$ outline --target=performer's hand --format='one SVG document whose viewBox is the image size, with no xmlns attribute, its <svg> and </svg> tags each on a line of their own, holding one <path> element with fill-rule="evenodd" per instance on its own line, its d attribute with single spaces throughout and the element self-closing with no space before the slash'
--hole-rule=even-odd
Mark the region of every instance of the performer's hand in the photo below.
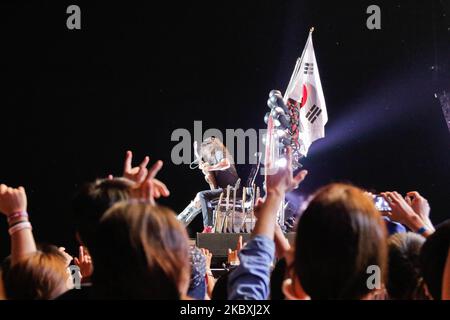
<svg viewBox="0 0 450 320">
<path fill-rule="evenodd" d="M 199 166 L 202 171 L 202 173 L 206 176 L 210 175 L 211 174 L 210 172 L 211 166 L 208 162 L 204 162 Z"/>
<path fill-rule="evenodd" d="M 27 209 L 27 198 L 24 187 L 15 188 L 11 188 L 1 183 L 0 188 L 0 211 L 6 215 L 10 215 L 17 212 L 25 212 Z"/>
<path fill-rule="evenodd" d="M 297 188 L 299 185 L 305 178 L 308 173 L 305 169 L 301 171 L 294 177 L 293 175 L 292 162 L 292 149 L 288 146 L 286 157 L 286 167 L 276 167 L 270 162 L 266 164 L 266 172 L 271 174 L 266 174 L 266 186 L 268 194 L 273 192 L 277 194 L 282 195 Z"/>
</svg>

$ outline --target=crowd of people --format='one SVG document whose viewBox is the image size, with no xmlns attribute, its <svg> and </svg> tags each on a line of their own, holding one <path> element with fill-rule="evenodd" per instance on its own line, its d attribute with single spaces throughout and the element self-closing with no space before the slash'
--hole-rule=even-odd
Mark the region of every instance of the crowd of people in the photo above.
<svg viewBox="0 0 450 320">
<path fill-rule="evenodd" d="M 76 237 L 79 243 L 78 257 L 71 257 L 62 247 L 37 245 L 33 236 L 25 189 L 0 185 L 0 209 L 9 225 L 11 253 L 1 264 L 0 298 L 11 300 L 161 299 L 232 300 L 265 300 L 352 299 L 439 300 L 450 299 L 450 220 L 434 227 L 430 219 L 430 207 L 426 199 L 415 191 L 403 196 L 396 192 L 381 193 L 392 210 L 382 213 L 376 209 L 372 196 L 364 190 L 348 184 L 334 183 L 322 187 L 311 196 L 297 223 L 295 243 L 291 245 L 277 222 L 277 211 L 286 194 L 298 187 L 308 174 L 304 169 L 294 176 L 288 149 L 286 167 L 275 169 L 270 162 L 265 165 L 271 174 L 265 177 L 265 196 L 259 200 L 255 209 L 256 223 L 250 240 L 229 253 L 229 257 L 233 262 L 224 274 L 216 279 L 211 270 L 212 253 L 208 250 L 190 245 L 186 228 L 178 220 L 172 210 L 157 203 L 159 197 L 169 197 L 170 193 L 165 184 L 155 177 L 164 164 L 159 160 L 148 169 L 149 157 L 145 158 L 139 166 L 132 167 L 132 152 L 127 152 L 122 177 L 109 177 L 88 183 L 78 190 L 72 204 Z"/>
</svg>

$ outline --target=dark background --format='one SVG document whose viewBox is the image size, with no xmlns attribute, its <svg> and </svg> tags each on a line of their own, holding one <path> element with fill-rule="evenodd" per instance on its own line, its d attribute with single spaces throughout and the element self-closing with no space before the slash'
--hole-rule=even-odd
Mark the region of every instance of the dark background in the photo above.
<svg viewBox="0 0 450 320">
<path fill-rule="evenodd" d="M 29 210 L 37 240 L 68 247 L 72 254 L 75 247 L 69 212 L 71 197 L 80 183 L 111 174 L 120 175 L 125 150 L 133 149 L 139 161 L 145 155 L 166 161 L 158 177 L 166 182 L 172 192 L 171 198 L 162 201 L 178 211 L 182 210 L 199 190 L 208 188 L 199 171 L 191 171 L 187 165 L 175 166 L 170 162 L 170 151 L 176 143 L 169 140 L 175 128 L 193 129 L 193 120 L 203 120 L 203 128 L 264 128 L 263 120 L 268 92 L 275 88 L 285 90 L 295 63 L 305 44 L 309 27 L 315 26 L 314 43 L 329 115 L 326 138 L 314 144 L 304 164 L 311 174 L 300 189 L 306 194 L 331 181 L 347 181 L 375 190 L 420 191 L 431 202 L 433 222 L 437 223 L 449 217 L 450 175 L 450 137 L 439 102 L 433 95 L 449 88 L 449 10 L 446 1 L 313 1 L 188 1 L 163 5 L 124 2 L 62 1 L 2 2 L 0 6 L 1 79 L 0 112 L 1 139 L 0 182 L 13 186 L 25 185 L 29 199 Z M 66 7 L 71 4 L 80 5 L 82 13 L 82 30 L 70 32 L 66 27 Z M 381 7 L 382 30 L 366 29 L 366 7 L 374 3 Z M 10 251 L 5 218 L 0 220 L 0 258 Z"/>
</svg>

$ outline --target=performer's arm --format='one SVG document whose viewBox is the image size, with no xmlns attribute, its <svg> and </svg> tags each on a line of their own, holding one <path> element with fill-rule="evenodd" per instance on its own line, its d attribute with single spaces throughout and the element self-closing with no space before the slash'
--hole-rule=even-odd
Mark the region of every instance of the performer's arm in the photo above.
<svg viewBox="0 0 450 320">
<path fill-rule="evenodd" d="M 225 170 L 231 167 L 231 164 L 229 160 L 225 158 L 226 159 L 222 159 L 219 163 L 215 165 L 209 166 L 206 169 L 209 171 L 218 171 Z"/>
<path fill-rule="evenodd" d="M 205 175 L 205 180 L 209 185 L 211 190 L 213 190 L 217 189 L 217 188 L 214 176 L 210 173 L 206 174 Z"/>
<path fill-rule="evenodd" d="M 211 190 L 213 190 L 217 189 L 217 183 L 216 183 L 214 175 L 210 172 L 212 170 L 208 169 L 212 166 L 208 164 L 210 163 L 205 162 L 201 164 L 199 168 L 201 169 L 205 177 L 205 181 L 209 184 Z"/>
</svg>

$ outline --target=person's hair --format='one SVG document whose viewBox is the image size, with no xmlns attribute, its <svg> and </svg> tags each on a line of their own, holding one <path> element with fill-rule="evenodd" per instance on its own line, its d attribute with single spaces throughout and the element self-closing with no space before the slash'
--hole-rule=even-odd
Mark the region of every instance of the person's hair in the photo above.
<svg viewBox="0 0 450 320">
<path fill-rule="evenodd" d="M 95 297 L 105 299 L 177 299 L 187 291 L 190 276 L 188 239 L 184 226 L 177 220 L 174 212 L 164 207 L 136 201 L 117 203 L 108 210 L 101 219 L 98 229 L 98 236 L 90 251 L 96 266 L 92 277 Z"/>
<path fill-rule="evenodd" d="M 0 271 L 1 269 L 2 275 L 2 279 L 4 282 L 4 279 L 9 272 L 9 271 L 11 267 L 11 257 L 10 255 L 6 257 L 5 257 L 1 264 Z"/>
<path fill-rule="evenodd" d="M 426 238 L 411 232 L 406 233 L 398 233 L 393 235 L 388 238 L 388 278 L 386 288 L 390 299 L 403 300 L 421 300 L 426 299 L 426 295 L 423 278 L 420 269 L 419 257 L 421 248 Z"/>
<path fill-rule="evenodd" d="M 442 296 L 442 284 L 444 271 L 450 243 L 450 219 L 436 227 L 436 231 L 428 237 L 423 246 L 420 255 L 420 263 L 422 272 L 429 294 L 436 300 L 441 300 Z"/>
<path fill-rule="evenodd" d="M 50 245 L 41 246 L 39 250 L 20 260 L 13 265 L 9 265 L 6 272 L 3 277 L 4 288 L 7 299 L 14 300 L 45 300 L 54 299 L 69 289 L 68 283 L 70 275 L 68 270 L 66 257 L 62 254 L 56 246 Z"/>
<path fill-rule="evenodd" d="M 76 231 L 83 245 L 89 248 L 96 235 L 96 229 L 100 220 L 103 215 L 111 206 L 117 202 L 129 199 L 129 190 L 133 185 L 133 181 L 123 178 L 115 178 L 111 179 L 100 179 L 82 186 L 73 199 L 72 206 L 73 215 Z"/>
<path fill-rule="evenodd" d="M 286 259 L 283 258 L 278 261 L 272 271 L 270 281 L 270 286 L 271 300 L 284 300 L 285 296 L 282 289 L 283 283 L 286 277 L 286 272 L 287 268 Z"/>
<path fill-rule="evenodd" d="M 4 300 L 7 298 L 4 286 L 4 284 L 7 278 L 11 265 L 11 256 L 7 256 L 2 262 L 1 264 L 0 271 L 1 276 L 0 285 L 0 300 Z"/>
<path fill-rule="evenodd" d="M 381 271 L 380 280 L 384 281 L 387 256 L 386 231 L 383 221 L 372 200 L 359 188 L 345 184 L 330 184 L 317 191 L 299 220 L 297 228 L 295 259 L 295 272 L 305 292 L 313 299 L 361 299 L 371 292 L 366 282 L 371 273 L 367 273 L 369 266 L 378 266 Z"/>
<path fill-rule="evenodd" d="M 233 167 L 234 161 L 231 154 L 222 142 L 218 138 L 214 137 L 209 137 L 204 140 L 201 144 L 199 153 L 203 160 L 203 161 L 207 162 L 211 165 L 214 165 L 216 161 L 215 155 L 217 151 L 221 151 L 223 154 L 223 158 L 228 160 Z"/>
</svg>

